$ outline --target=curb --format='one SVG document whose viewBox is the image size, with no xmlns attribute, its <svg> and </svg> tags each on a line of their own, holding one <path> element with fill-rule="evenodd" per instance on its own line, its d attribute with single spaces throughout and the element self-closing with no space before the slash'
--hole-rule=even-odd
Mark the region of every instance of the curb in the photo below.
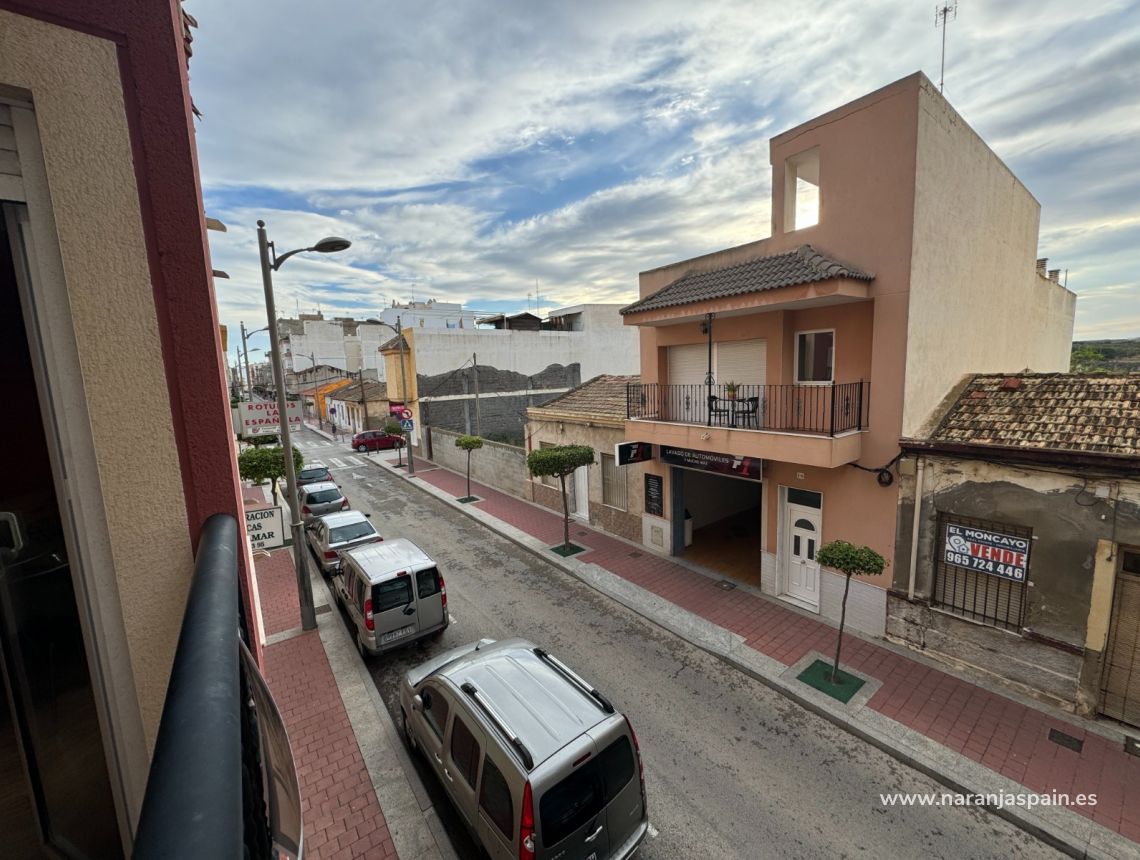
<svg viewBox="0 0 1140 860">
<path fill-rule="evenodd" d="M 851 708 L 835 705 L 829 697 L 803 684 L 788 682 L 791 668 L 745 645 L 743 638 L 627 581 L 600 566 L 571 557 L 564 559 L 549 551 L 544 542 L 472 506 L 459 503 L 448 493 L 426 482 L 407 481 L 517 545 L 629 609 L 646 620 L 669 631 L 829 722 L 949 788 L 954 793 L 965 795 L 1025 795 L 1031 793 L 1026 787 L 965 757 L 910 728 L 861 705 Z M 1071 857 L 1095 860 L 1126 860 L 1137 856 L 1137 844 L 1081 815 L 1063 807 L 1041 807 L 1038 812 L 1017 806 L 977 804 Z M 408 477 L 382 460 L 370 461 L 395 477 Z"/>
</svg>

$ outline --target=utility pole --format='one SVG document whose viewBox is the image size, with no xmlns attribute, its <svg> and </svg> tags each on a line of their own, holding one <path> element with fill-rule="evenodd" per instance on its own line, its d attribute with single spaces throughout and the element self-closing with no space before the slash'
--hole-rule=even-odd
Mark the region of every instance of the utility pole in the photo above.
<svg viewBox="0 0 1140 860">
<path fill-rule="evenodd" d="M 406 354 L 404 337 L 402 333 L 401 317 L 397 315 L 397 331 L 400 354 L 401 384 L 401 393 L 404 403 L 404 409 L 408 410 L 409 399 L 407 385 L 405 361 Z M 411 445 L 410 432 L 405 431 L 405 440 L 408 457 L 408 475 L 415 476 L 414 459 Z"/>
<path fill-rule="evenodd" d="M 473 353 L 473 373 L 475 404 L 475 426 L 476 428 L 475 435 L 481 436 L 481 418 L 479 394 L 479 384 L 477 355 Z"/>
<path fill-rule="evenodd" d="M 252 376 L 249 364 L 247 342 L 247 334 L 244 326 L 244 322 L 240 323 L 242 342 L 242 347 L 245 365 L 245 373 L 247 388 L 247 400 L 252 402 Z"/>
<path fill-rule="evenodd" d="M 362 430 L 364 431 L 368 430 L 368 412 L 367 401 L 365 397 L 364 377 L 363 374 L 364 372 L 363 363 L 360 372 L 360 397 L 363 414 L 363 423 Z"/>
</svg>

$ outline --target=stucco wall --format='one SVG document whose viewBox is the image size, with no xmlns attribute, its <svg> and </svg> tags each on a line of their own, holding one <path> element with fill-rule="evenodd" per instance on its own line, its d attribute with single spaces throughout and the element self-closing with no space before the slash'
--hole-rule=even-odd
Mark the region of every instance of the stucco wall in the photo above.
<svg viewBox="0 0 1140 860">
<path fill-rule="evenodd" d="M 1041 372 L 1068 371 L 1076 295 L 1035 273 L 1040 207 L 1034 197 L 926 80 L 920 93 L 910 306 L 907 328 L 906 391 L 902 435 L 911 436 L 964 373 L 1030 370 Z"/>
<path fill-rule="evenodd" d="M 472 452 L 470 460 L 472 480 L 521 498 L 526 497 L 527 474 L 525 463 L 525 450 L 518 447 L 485 440 L 482 448 Z M 433 462 L 466 476 L 467 462 L 467 452 L 455 446 L 455 439 L 463 434 L 432 426 L 430 430 Z"/>
<path fill-rule="evenodd" d="M 1140 481 L 1082 476 L 968 460 L 926 457 L 916 573 L 916 605 L 896 597 L 891 603 L 888 629 L 893 636 L 945 658 L 971 665 L 1072 706 L 1079 686 L 1095 687 L 1098 678 L 1082 677 L 1081 653 L 1087 644 L 1098 542 L 1115 540 L 1118 544 L 1140 544 Z M 1030 528 L 1033 534 L 1023 627 L 1030 631 L 1028 638 L 944 615 L 925 606 L 933 589 L 934 568 L 941 549 L 937 543 L 937 519 L 940 512 Z M 898 595 L 908 593 L 915 477 L 904 477 L 899 508 L 896 557 L 903 560 L 893 572 L 893 588 Z M 1112 487 L 1113 500 L 1098 499 L 1093 492 L 1098 481 Z M 1107 621 L 1104 617 L 1091 619 L 1102 629 Z M 1062 648 L 1040 641 L 1037 637 L 1058 642 Z"/>
<path fill-rule="evenodd" d="M 152 745 L 160 715 L 180 619 L 193 565 L 189 525 L 160 336 L 116 48 L 112 42 L 0 11 L 0 83 L 32 91 L 49 183 L 90 424 L 90 437 L 99 463 L 99 486 L 81 487 L 79 492 L 101 494 L 130 662 L 147 739 Z"/>
</svg>

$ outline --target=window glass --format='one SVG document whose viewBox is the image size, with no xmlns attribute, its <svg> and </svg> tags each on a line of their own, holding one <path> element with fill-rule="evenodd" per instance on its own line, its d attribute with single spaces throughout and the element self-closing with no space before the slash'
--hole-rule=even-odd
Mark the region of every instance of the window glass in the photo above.
<svg viewBox="0 0 1140 860">
<path fill-rule="evenodd" d="M 471 788 L 475 786 L 480 754 L 480 749 L 476 740 L 464 722 L 457 716 L 453 722 L 450 753 L 459 773 Z"/>
<path fill-rule="evenodd" d="M 605 788 L 605 802 L 609 804 L 634 776 L 635 766 L 633 751 L 628 738 L 623 736 L 603 750 L 599 757 L 600 767 L 603 777 Z"/>
<path fill-rule="evenodd" d="M 821 509 L 822 497 L 820 493 L 790 487 L 787 491 L 787 503 L 817 509 Z"/>
<path fill-rule="evenodd" d="M 800 556 L 800 535 L 793 535 L 793 556 Z"/>
<path fill-rule="evenodd" d="M 438 571 L 435 567 L 420 571 L 416 574 L 418 598 L 422 599 L 441 592 L 439 581 Z"/>
<path fill-rule="evenodd" d="M 369 522 L 364 521 L 357 523 L 353 523 L 335 528 L 331 530 L 329 539 L 331 543 L 337 543 L 354 540 L 375 534 L 375 530 Z"/>
<path fill-rule="evenodd" d="M 633 777 L 636 769 L 632 748 L 627 737 L 623 736 L 603 750 L 597 757 L 589 760 L 578 770 L 547 791 L 539 801 L 543 843 L 547 848 L 551 848 L 584 825 L 614 799 Z"/>
<path fill-rule="evenodd" d="M 441 741 L 445 731 L 449 708 L 447 701 L 443 696 L 433 692 L 430 688 L 426 688 L 422 694 L 423 706 L 423 712 L 426 720 Z"/>
<path fill-rule="evenodd" d="M 508 840 L 514 840 L 514 822 L 512 798 L 506 781 L 501 772 L 488 756 L 484 759 L 479 804 L 489 818 Z"/>
<path fill-rule="evenodd" d="M 815 527 L 811 521 L 806 519 L 797 519 L 795 523 L 795 528 L 802 529 L 808 531 L 815 531 Z"/>
<path fill-rule="evenodd" d="M 807 551 L 807 556 L 808 560 L 814 560 L 815 556 L 815 543 L 814 539 L 809 539 L 807 543 L 808 548 Z"/>
<path fill-rule="evenodd" d="M 330 473 L 323 467 L 315 468 L 303 469 L 297 477 L 302 481 L 314 480 L 318 478 L 322 478 Z"/>
<path fill-rule="evenodd" d="M 831 382 L 833 375 L 834 333 L 829 332 L 800 333 L 797 338 L 797 382 Z"/>
<path fill-rule="evenodd" d="M 603 504 L 622 510 L 627 510 L 627 500 L 625 474 L 624 469 L 617 465 L 613 455 L 602 453 L 601 457 L 603 492 Z"/>
<path fill-rule="evenodd" d="M 376 605 L 374 611 L 381 612 L 408 605 L 412 602 L 411 584 L 409 577 L 404 576 L 385 581 L 375 586 L 374 591 L 374 601 Z"/>
<path fill-rule="evenodd" d="M 1122 570 L 1136 575 L 1140 575 L 1140 551 L 1126 550 L 1122 552 Z"/>
<path fill-rule="evenodd" d="M 330 489 L 309 493 L 307 500 L 307 504 L 322 504 L 334 502 L 342 498 L 339 489 Z"/>
</svg>

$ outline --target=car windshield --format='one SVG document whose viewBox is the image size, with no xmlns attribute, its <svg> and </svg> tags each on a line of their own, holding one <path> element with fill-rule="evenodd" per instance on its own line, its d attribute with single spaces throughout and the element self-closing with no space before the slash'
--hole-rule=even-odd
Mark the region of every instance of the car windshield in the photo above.
<svg viewBox="0 0 1140 860">
<path fill-rule="evenodd" d="M 309 494 L 308 499 L 308 504 L 321 504 L 330 503 L 339 500 L 341 497 L 339 490 L 335 489 L 329 489 L 316 492 Z"/>
<path fill-rule="evenodd" d="M 316 468 L 304 469 L 299 473 L 299 479 L 302 481 L 306 481 L 325 477 L 328 473 L 327 469 L 323 467 Z"/>
<path fill-rule="evenodd" d="M 375 530 L 369 522 L 364 521 L 349 524 L 331 529 L 329 539 L 330 544 L 345 542 L 373 535 L 375 534 Z"/>
</svg>

